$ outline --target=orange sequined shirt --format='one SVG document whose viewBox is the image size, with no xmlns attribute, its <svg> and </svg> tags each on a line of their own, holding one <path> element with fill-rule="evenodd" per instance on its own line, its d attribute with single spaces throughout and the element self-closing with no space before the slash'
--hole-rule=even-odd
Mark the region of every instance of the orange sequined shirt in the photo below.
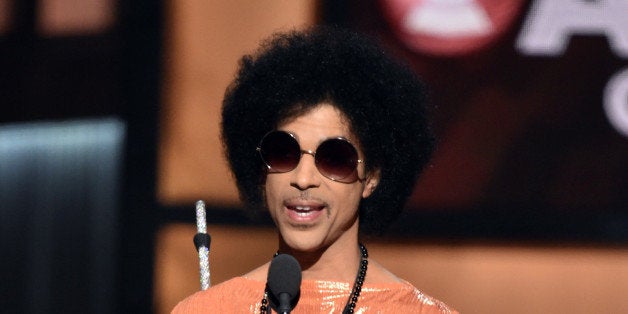
<svg viewBox="0 0 628 314">
<path fill-rule="evenodd" d="M 260 306 L 264 291 L 265 283 L 242 277 L 236 277 L 206 290 L 198 292 L 186 298 L 177 305 L 171 313 L 175 314 L 210 313 L 260 313 Z M 425 314 L 458 313 L 441 302 L 423 293 L 407 282 L 397 283 L 364 284 L 356 306 L 355 313 L 410 313 Z M 301 294 L 298 304 L 291 313 L 297 314 L 306 313 L 341 313 L 349 296 L 351 289 L 351 284 L 342 282 L 303 280 L 301 286 Z"/>
</svg>

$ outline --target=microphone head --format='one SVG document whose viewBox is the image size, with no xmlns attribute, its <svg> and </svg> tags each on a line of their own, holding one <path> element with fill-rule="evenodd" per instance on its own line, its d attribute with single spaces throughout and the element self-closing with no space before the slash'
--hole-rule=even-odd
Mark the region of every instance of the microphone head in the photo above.
<svg viewBox="0 0 628 314">
<path fill-rule="evenodd" d="M 269 303 L 272 308 L 279 313 L 289 313 L 296 305 L 299 299 L 300 293 L 300 286 L 302 278 L 300 266 L 298 262 L 293 256 L 286 254 L 280 254 L 272 260 L 269 268 L 267 282 L 267 287 L 269 291 Z"/>
</svg>

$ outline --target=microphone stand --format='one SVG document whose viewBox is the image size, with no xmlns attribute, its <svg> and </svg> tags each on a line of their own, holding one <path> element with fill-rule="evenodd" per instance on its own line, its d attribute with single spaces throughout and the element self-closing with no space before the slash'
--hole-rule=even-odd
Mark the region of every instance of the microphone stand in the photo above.
<svg viewBox="0 0 628 314">
<path fill-rule="evenodd" d="M 207 234 L 206 223 L 206 215 L 205 204 L 202 200 L 196 201 L 196 215 L 197 233 L 194 237 L 194 243 L 198 252 L 201 290 L 207 290 L 210 286 L 210 280 L 209 257 L 208 259 L 211 237 Z"/>
</svg>

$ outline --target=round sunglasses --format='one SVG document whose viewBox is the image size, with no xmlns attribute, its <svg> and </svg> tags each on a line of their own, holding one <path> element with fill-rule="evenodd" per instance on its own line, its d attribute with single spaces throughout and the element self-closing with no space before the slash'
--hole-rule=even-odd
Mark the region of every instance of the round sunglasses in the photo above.
<svg viewBox="0 0 628 314">
<path fill-rule="evenodd" d="M 363 162 L 363 160 L 358 159 L 358 153 L 356 149 L 347 139 L 340 137 L 329 138 L 320 143 L 315 151 L 301 149 L 300 145 L 293 134 L 283 131 L 271 131 L 262 138 L 257 149 L 263 162 L 267 167 L 269 173 L 285 173 L 293 170 L 298 166 L 300 159 L 303 154 L 308 154 L 314 157 L 316 167 L 321 174 L 330 180 L 345 183 L 352 183 L 358 180 L 357 165 Z"/>
</svg>

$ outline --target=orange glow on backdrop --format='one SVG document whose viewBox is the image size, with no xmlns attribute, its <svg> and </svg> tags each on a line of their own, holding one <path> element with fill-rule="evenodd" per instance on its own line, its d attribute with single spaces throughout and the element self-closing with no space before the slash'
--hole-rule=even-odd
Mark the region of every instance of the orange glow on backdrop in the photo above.
<svg viewBox="0 0 628 314">
<path fill-rule="evenodd" d="M 235 184 L 227 168 L 219 138 L 220 109 L 224 91 L 235 73 L 238 60 L 243 54 L 254 51 L 261 39 L 276 31 L 298 28 L 313 24 L 315 19 L 315 0 L 303 1 L 211 1 L 192 0 L 184 2 L 168 1 L 168 17 L 165 34 L 166 55 L 165 59 L 164 102 L 161 124 L 158 178 L 158 199 L 163 204 L 185 203 L 204 198 L 210 205 L 231 206 L 239 204 Z"/>
<path fill-rule="evenodd" d="M 44 0 L 39 2 L 37 26 L 40 33 L 46 36 L 68 36 L 83 35 L 103 33 L 114 25 L 116 16 L 116 1 L 110 0 Z"/>
<path fill-rule="evenodd" d="M 12 25 L 11 24 L 11 18 L 13 9 L 12 4 L 11 2 L 7 1 L 0 1 L 0 35 L 7 33 L 10 29 Z"/>
</svg>

